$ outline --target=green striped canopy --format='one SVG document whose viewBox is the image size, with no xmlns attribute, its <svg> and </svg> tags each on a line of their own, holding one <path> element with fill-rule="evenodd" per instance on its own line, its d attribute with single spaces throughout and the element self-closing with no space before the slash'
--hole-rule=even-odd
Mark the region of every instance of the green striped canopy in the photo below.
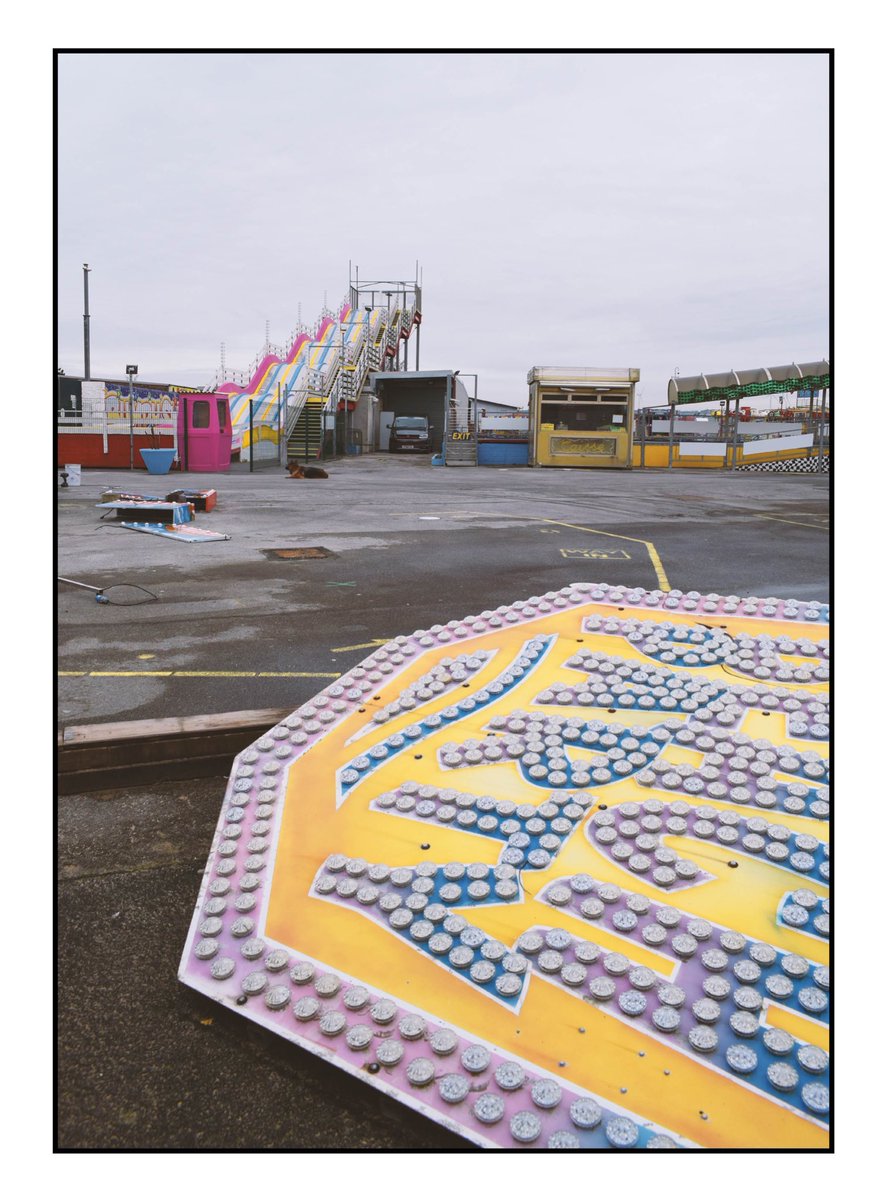
<svg viewBox="0 0 885 1200">
<path fill-rule="evenodd" d="M 668 386 L 668 405 L 680 405 L 702 402 L 717 403 L 722 400 L 737 400 L 741 398 L 831 388 L 830 362 L 798 364 L 690 377 L 677 376 L 670 379 Z"/>
</svg>

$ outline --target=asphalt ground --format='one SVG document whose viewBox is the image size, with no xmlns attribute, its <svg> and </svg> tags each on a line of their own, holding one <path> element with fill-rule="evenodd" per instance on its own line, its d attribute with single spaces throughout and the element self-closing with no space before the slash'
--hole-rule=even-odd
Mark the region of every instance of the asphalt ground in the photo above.
<svg viewBox="0 0 885 1200">
<path fill-rule="evenodd" d="M 80 489 L 59 490 L 57 574 L 103 587 L 136 583 L 159 597 L 144 604 L 96 604 L 89 591 L 58 586 L 58 719 L 64 725 L 290 706 L 294 708 L 371 651 L 370 643 L 582 580 L 826 601 L 829 575 L 829 477 L 687 472 L 604 472 L 432 468 L 427 460 L 376 456 L 331 463 L 328 481 L 288 481 L 278 467 L 209 477 L 86 472 Z M 176 973 L 226 784 L 219 778 L 60 798 L 57 805 L 57 1148 L 66 1149 L 435 1151 L 471 1149 L 462 1139 L 177 983 Z M 146 491 L 215 486 L 220 502 L 196 524 L 231 534 L 231 541 L 192 545 L 115 528 L 94 507 L 103 486 Z M 321 545 L 332 553 L 324 559 L 272 561 L 261 550 Z M 121 587 L 109 597 L 129 601 L 138 595 Z"/>
<path fill-rule="evenodd" d="M 428 458 L 378 455 L 333 462 L 326 481 L 290 481 L 278 467 L 206 476 L 87 471 L 82 486 L 58 492 L 58 575 L 110 589 L 111 604 L 98 605 L 89 591 L 58 584 L 58 718 L 62 725 L 295 706 L 371 652 L 372 643 L 579 581 L 827 600 L 829 568 L 829 477 L 725 472 L 643 472 L 431 467 Z M 158 484 L 160 489 L 216 487 L 217 508 L 197 515 L 196 525 L 231 535 L 229 541 L 193 545 L 123 529 L 95 508 L 102 486 L 145 491 Z M 262 551 L 321 546 L 330 557 L 273 561 Z M 125 585 L 135 584 L 157 595 L 155 601 Z"/>
</svg>

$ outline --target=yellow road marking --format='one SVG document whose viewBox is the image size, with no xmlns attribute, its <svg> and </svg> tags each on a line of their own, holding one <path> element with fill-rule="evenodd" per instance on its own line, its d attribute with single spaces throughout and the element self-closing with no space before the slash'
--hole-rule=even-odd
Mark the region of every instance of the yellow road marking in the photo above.
<svg viewBox="0 0 885 1200">
<path fill-rule="evenodd" d="M 258 672 L 251 671 L 247 672 L 237 671 L 176 671 L 175 675 L 186 677 L 214 677 L 228 678 L 233 677 L 254 678 Z"/>
<path fill-rule="evenodd" d="M 616 560 L 621 561 L 630 560 L 630 556 L 626 551 L 621 549 L 609 551 L 594 549 L 574 549 L 560 548 L 560 554 L 565 558 L 576 558 L 596 560 Z"/>
<path fill-rule="evenodd" d="M 203 678 L 311 678 L 336 679 L 340 677 L 340 672 L 256 672 L 234 671 L 190 671 L 178 670 L 156 671 L 60 671 L 56 673 L 58 677 L 170 677 Z"/>
<path fill-rule="evenodd" d="M 807 522 L 798 521 L 775 517 L 764 514 L 754 514 L 763 519 L 775 521 L 782 523 L 787 523 L 820 530 L 821 531 L 829 532 L 829 524 L 818 525 Z"/>
<path fill-rule="evenodd" d="M 633 538 L 626 535 L 620 535 L 560 521 L 555 521 L 545 518 L 544 523 L 593 533 L 608 537 L 634 542 L 645 546 L 647 550 L 655 572 L 659 587 L 663 590 L 670 590 L 670 585 L 659 556 L 652 542 L 642 539 Z M 526 518 L 530 520 L 541 520 L 532 518 Z"/>
<path fill-rule="evenodd" d="M 92 671 L 87 673 L 93 677 L 116 676 L 124 676 L 128 677 L 133 676 L 139 677 L 146 676 L 158 676 L 167 677 L 172 675 L 173 671 Z"/>
<path fill-rule="evenodd" d="M 670 591 L 670 586 L 659 555 L 653 543 L 646 540 L 612 533 L 549 518 L 535 518 L 502 514 L 469 512 L 450 512 L 443 514 L 457 518 L 465 518 L 506 519 L 574 529 L 620 540 L 627 540 L 645 546 L 652 564 L 660 589 Z M 553 532 L 552 528 L 546 532 Z"/>
<path fill-rule="evenodd" d="M 338 678 L 341 676 L 336 672 L 259 672 L 257 677 L 282 678 Z"/>
<path fill-rule="evenodd" d="M 376 638 L 369 642 L 342 647 L 330 648 L 330 653 L 340 653 L 354 651 L 364 649 L 370 649 L 376 646 L 384 645 L 391 639 L 387 638 Z"/>
</svg>

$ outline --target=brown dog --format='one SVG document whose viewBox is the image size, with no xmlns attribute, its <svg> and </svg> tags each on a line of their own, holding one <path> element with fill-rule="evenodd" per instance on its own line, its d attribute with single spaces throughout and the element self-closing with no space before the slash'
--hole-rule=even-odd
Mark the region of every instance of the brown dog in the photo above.
<svg viewBox="0 0 885 1200">
<path fill-rule="evenodd" d="M 293 479 L 325 479 L 329 478 L 328 473 L 321 468 L 312 466 L 299 464 L 297 460 L 290 460 L 287 464 L 289 473 L 288 478 Z"/>
</svg>

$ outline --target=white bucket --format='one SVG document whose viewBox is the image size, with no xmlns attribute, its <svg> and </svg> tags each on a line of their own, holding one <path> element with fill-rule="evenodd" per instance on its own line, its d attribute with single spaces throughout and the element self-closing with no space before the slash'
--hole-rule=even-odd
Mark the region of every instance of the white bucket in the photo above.
<svg viewBox="0 0 885 1200">
<path fill-rule="evenodd" d="M 81 464 L 65 464 L 64 470 L 67 474 L 67 486 L 80 486 L 81 482 Z"/>
</svg>

